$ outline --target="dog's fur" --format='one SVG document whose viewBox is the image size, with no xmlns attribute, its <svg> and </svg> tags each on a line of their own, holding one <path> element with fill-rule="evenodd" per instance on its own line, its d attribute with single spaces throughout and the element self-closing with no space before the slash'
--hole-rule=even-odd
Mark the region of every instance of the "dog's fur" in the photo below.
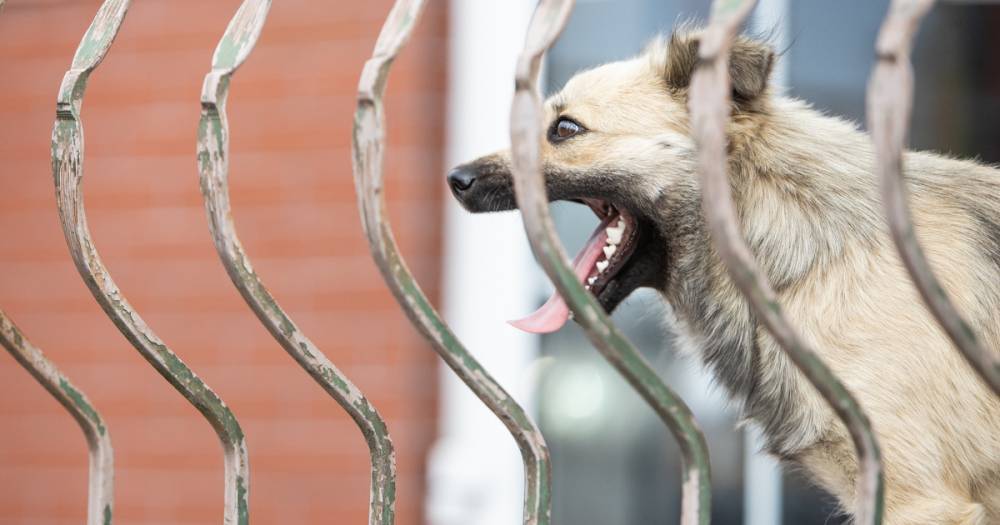
<svg viewBox="0 0 1000 525">
<path fill-rule="evenodd" d="M 1000 524 L 1000 402 L 977 377 L 925 309 L 888 235 L 877 187 L 871 138 L 850 123 L 819 113 L 804 102 L 774 95 L 766 84 L 775 56 L 766 44 L 741 37 L 734 47 L 730 67 L 733 83 L 733 114 L 728 130 L 730 180 L 745 237 L 795 326 L 862 404 L 877 431 L 886 471 L 886 524 Z M 638 286 L 655 286 L 671 307 L 674 324 L 689 350 L 700 357 L 743 408 L 745 416 L 764 430 L 771 454 L 804 468 L 850 512 L 856 505 L 857 462 L 847 430 L 756 320 L 717 259 L 701 215 L 701 198 L 687 108 L 687 86 L 696 62 L 698 33 L 687 29 L 652 45 L 642 56 L 581 72 L 546 103 L 546 125 L 566 115 L 586 129 L 565 141 L 546 141 L 541 150 L 550 199 L 601 198 L 632 212 L 642 223 L 641 243 L 617 285 L 598 295 L 609 311 Z M 978 163 L 921 152 L 906 152 L 904 166 L 918 238 L 951 298 L 990 350 L 1000 352 L 1000 171 Z M 477 190 L 457 196 L 471 211 L 495 211 L 514 208 L 507 151 L 464 165 L 477 174 Z"/>
</svg>

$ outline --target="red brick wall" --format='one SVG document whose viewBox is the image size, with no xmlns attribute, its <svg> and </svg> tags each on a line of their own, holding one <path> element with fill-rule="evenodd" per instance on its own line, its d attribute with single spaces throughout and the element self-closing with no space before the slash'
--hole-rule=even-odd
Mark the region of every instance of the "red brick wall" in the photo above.
<svg viewBox="0 0 1000 525">
<path fill-rule="evenodd" d="M 367 510 L 368 458 L 364 440 L 349 419 L 267 334 L 233 288 L 211 244 L 198 185 L 195 150 L 200 88 L 214 48 L 238 0 L 135 0 L 112 51 L 91 80 L 83 111 L 86 133 L 85 196 L 95 242 L 116 281 L 150 326 L 230 404 L 247 434 L 251 468 L 251 516 L 255 523 L 364 523 Z M 373 266 L 361 234 L 350 167 L 350 131 L 357 78 L 390 5 L 389 0 L 346 2 L 275 1 L 260 43 L 235 78 L 229 105 L 232 145 L 231 183 L 235 219 L 242 239 L 263 280 L 298 324 L 370 397 L 388 421 L 398 453 L 398 524 L 422 523 L 425 456 L 435 430 L 435 357 L 400 313 Z M 8 0 L 0 26 L 0 307 L 86 392 L 107 420 L 116 454 L 116 523 L 219 523 L 222 515 L 222 455 L 211 427 L 131 347 L 98 308 L 70 261 L 55 210 L 49 148 L 56 91 L 76 46 L 100 3 L 96 0 Z M 440 253 L 441 160 L 446 52 L 446 2 L 430 2 L 417 34 L 395 68 L 389 90 L 388 198 L 402 246 L 427 293 L 436 296 Z M 0 524 L 78 524 L 85 518 L 87 457 L 84 439 L 72 419 L 4 352 L 0 352 Z"/>
</svg>

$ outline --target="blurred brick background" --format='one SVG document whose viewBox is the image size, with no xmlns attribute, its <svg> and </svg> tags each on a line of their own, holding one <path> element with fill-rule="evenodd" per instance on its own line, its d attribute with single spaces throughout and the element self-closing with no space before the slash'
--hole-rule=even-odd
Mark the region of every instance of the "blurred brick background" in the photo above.
<svg viewBox="0 0 1000 525">
<path fill-rule="evenodd" d="M 348 418 L 266 333 L 233 288 L 211 244 L 199 191 L 195 151 L 200 89 L 215 45 L 239 0 L 136 0 L 108 57 L 92 78 L 82 113 L 86 130 L 85 195 L 94 239 L 115 280 L 152 328 L 230 404 L 247 433 L 251 467 L 251 516 L 255 523 L 364 523 L 367 511 L 368 458 L 364 440 Z M 235 218 L 242 239 L 263 280 L 298 324 L 372 399 L 388 421 L 399 454 L 398 524 L 423 522 L 424 461 L 435 430 L 435 360 L 384 289 L 360 232 L 350 165 L 350 133 L 356 80 L 391 3 L 387 0 L 347 2 L 275 1 L 258 47 L 235 77 L 229 107 L 232 143 L 231 185 Z M 85 391 L 107 419 L 116 453 L 116 523 L 219 523 L 222 515 L 222 455 L 210 426 L 128 344 L 99 309 L 73 267 L 57 221 L 50 168 L 49 145 L 56 91 L 77 44 L 99 5 L 98 0 L 9 0 L 0 22 L 0 307 Z M 403 249 L 430 296 L 437 296 L 446 42 L 445 2 L 430 2 L 416 35 L 396 66 L 389 88 L 388 199 Z M 87 457 L 84 439 L 72 419 L 4 352 L 0 352 L 0 524 L 79 524 L 85 519 Z"/>
</svg>

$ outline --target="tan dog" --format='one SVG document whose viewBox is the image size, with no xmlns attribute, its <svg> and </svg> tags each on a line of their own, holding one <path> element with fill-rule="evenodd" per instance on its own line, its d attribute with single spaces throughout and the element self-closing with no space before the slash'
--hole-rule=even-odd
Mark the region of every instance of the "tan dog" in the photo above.
<svg viewBox="0 0 1000 525">
<path fill-rule="evenodd" d="M 806 103 L 773 95 L 766 86 L 775 55 L 766 44 L 741 38 L 734 48 L 730 68 L 733 81 L 733 115 L 729 129 L 729 173 L 745 236 L 797 328 L 860 401 L 878 433 L 886 468 L 886 524 L 1000 524 L 1000 400 L 985 387 L 932 319 L 917 294 L 887 234 L 877 188 L 871 139 L 852 124 L 811 109 Z M 690 352 L 700 357 L 742 406 L 745 416 L 764 430 L 770 453 L 805 468 L 819 484 L 837 496 L 846 513 L 855 508 L 857 465 L 852 443 L 844 427 L 754 318 L 742 296 L 733 287 L 713 249 L 700 213 L 701 199 L 687 109 L 687 87 L 696 59 L 698 34 L 684 30 L 667 41 L 654 43 L 642 56 L 580 73 L 546 103 L 547 138 L 541 152 L 549 198 L 582 202 L 592 207 L 602 223 L 575 262 L 576 273 L 609 312 L 638 287 L 654 287 L 671 306 L 673 324 Z M 945 288 L 989 349 L 1000 352 L 1000 171 L 980 164 L 921 152 L 907 152 L 904 166 L 919 238 Z M 460 166 L 448 176 L 453 192 L 466 208 L 477 213 L 515 208 L 507 151 Z M 558 330 L 569 318 L 565 303 L 556 295 L 542 309 L 515 325 L 532 332 Z"/>
</svg>

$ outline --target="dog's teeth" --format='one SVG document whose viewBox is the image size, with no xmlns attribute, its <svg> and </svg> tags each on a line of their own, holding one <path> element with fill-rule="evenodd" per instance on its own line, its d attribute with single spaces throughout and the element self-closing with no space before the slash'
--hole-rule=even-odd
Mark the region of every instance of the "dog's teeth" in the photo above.
<svg viewBox="0 0 1000 525">
<path fill-rule="evenodd" d="M 587 283 L 588 281 L 588 288 L 589 290 L 589 285 L 593 285 L 597 280 L 597 277 L 595 276 L 591 276 L 593 277 L 588 278 Z"/>
<path fill-rule="evenodd" d="M 607 237 L 608 237 L 607 241 L 609 244 L 616 245 L 620 243 L 622 238 L 624 229 L 623 228 L 619 229 L 617 228 L 610 227 L 606 228 Z"/>
<path fill-rule="evenodd" d="M 606 257 L 610 259 L 610 258 L 616 251 L 616 246 L 612 245 L 607 245 L 603 247 L 603 251 Z"/>
<path fill-rule="evenodd" d="M 600 261 L 596 263 L 596 267 L 598 271 L 598 272 L 602 272 L 609 267 L 609 262 L 605 260 L 606 261 Z"/>
<path fill-rule="evenodd" d="M 573 320 L 574 319 L 574 315 L 572 311 L 570 311 L 568 317 L 569 320 Z"/>
</svg>

